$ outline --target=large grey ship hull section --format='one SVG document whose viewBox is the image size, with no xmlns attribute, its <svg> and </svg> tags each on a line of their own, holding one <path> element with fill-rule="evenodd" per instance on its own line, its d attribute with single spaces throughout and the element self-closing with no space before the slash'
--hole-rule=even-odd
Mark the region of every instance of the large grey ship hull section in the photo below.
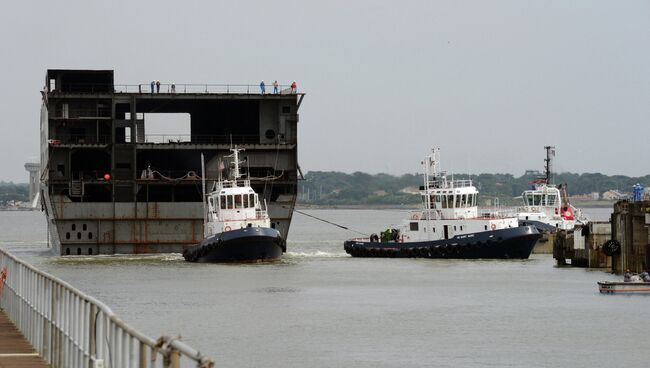
<svg viewBox="0 0 650 368">
<path fill-rule="evenodd" d="M 50 91 L 45 91 L 41 117 L 41 196 L 48 223 L 49 241 L 56 253 L 63 255 L 127 254 L 178 252 L 203 240 L 203 206 L 201 201 L 200 156 L 205 155 L 208 191 L 220 172 L 220 157 L 228 154 L 231 143 L 244 149 L 254 188 L 267 203 L 273 227 L 279 230 L 283 238 L 287 239 L 296 198 L 298 173 L 297 152 L 297 113 L 303 94 L 264 95 L 252 93 L 216 92 L 184 93 L 142 93 L 142 86 L 135 92 L 124 92 L 113 86 L 112 71 L 85 71 L 49 70 L 45 81 Z M 190 115 L 190 132 L 187 136 L 153 137 L 146 134 L 147 116 L 151 113 L 186 113 Z"/>
</svg>

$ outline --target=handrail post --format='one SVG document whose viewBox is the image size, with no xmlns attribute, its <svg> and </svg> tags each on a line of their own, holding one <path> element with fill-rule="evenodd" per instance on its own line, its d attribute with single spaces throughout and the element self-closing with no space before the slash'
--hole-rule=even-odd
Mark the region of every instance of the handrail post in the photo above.
<svg viewBox="0 0 650 368">
<path fill-rule="evenodd" d="M 147 368 L 147 345 L 142 342 L 140 342 L 139 347 L 139 357 L 138 368 Z"/>
<path fill-rule="evenodd" d="M 169 354 L 170 360 L 171 363 L 170 368 L 180 368 L 180 352 L 172 349 Z"/>
<path fill-rule="evenodd" d="M 89 328 L 89 352 L 90 358 L 95 357 L 97 352 L 96 345 L 96 307 L 94 304 L 90 304 Z"/>
</svg>

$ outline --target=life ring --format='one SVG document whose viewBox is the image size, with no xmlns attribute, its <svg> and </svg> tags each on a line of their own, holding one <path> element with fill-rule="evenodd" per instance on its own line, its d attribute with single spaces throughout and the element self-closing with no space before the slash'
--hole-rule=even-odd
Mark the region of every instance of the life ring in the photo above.
<svg viewBox="0 0 650 368">
<path fill-rule="evenodd" d="M 495 225 L 497 224 L 493 223 L 490 225 L 492 230 L 495 230 L 497 226 Z"/>
<path fill-rule="evenodd" d="M 414 213 L 411 217 L 412 220 L 419 220 L 419 215 L 416 213 Z"/>
<path fill-rule="evenodd" d="M 226 231 L 231 231 L 231 227 L 229 226 L 225 226 L 224 229 L 224 231 L 228 232 Z"/>
</svg>

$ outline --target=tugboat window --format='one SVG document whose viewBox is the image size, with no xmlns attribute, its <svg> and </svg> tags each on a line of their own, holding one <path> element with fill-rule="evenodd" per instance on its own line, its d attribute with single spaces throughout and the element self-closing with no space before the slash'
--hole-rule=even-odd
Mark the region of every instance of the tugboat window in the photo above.
<svg viewBox="0 0 650 368">
<path fill-rule="evenodd" d="M 220 196 L 220 209 L 226 209 L 226 197 L 227 196 L 224 195 Z"/>
<path fill-rule="evenodd" d="M 255 207 L 255 195 L 253 194 L 249 194 L 249 199 L 251 207 Z"/>
<path fill-rule="evenodd" d="M 235 195 L 235 208 L 242 208 L 242 195 Z"/>
<path fill-rule="evenodd" d="M 249 196 L 247 195 L 243 195 L 243 207 L 245 208 L 249 208 Z"/>
<path fill-rule="evenodd" d="M 410 231 L 418 231 L 419 227 L 418 228 L 418 223 L 416 222 L 410 222 Z"/>
<path fill-rule="evenodd" d="M 227 198 L 227 207 L 228 209 L 232 209 L 234 208 L 233 203 L 233 197 L 232 195 L 228 195 Z"/>
</svg>

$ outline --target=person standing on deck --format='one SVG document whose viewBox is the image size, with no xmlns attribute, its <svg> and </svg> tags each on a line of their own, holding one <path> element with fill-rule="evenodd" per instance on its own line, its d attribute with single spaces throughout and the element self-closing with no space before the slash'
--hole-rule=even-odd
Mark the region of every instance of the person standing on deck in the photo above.
<svg viewBox="0 0 650 368">
<path fill-rule="evenodd" d="M 297 85 L 295 80 L 294 80 L 291 85 L 291 91 L 294 95 L 297 91 Z"/>
<path fill-rule="evenodd" d="M 273 83 L 273 93 L 276 94 L 278 93 L 278 82 L 276 79 Z"/>
<path fill-rule="evenodd" d="M 265 94 L 265 84 L 263 80 L 260 82 L 260 86 L 261 94 Z"/>
<path fill-rule="evenodd" d="M 160 93 L 160 81 L 158 80 L 156 80 L 156 92 L 159 93 Z"/>
<path fill-rule="evenodd" d="M 151 88 L 151 92 L 153 95 L 154 91 L 155 81 L 152 80 L 150 84 Z"/>
<path fill-rule="evenodd" d="M 171 87 L 171 93 L 174 93 L 172 94 L 176 93 L 176 87 L 174 82 L 172 82 Z"/>
</svg>

